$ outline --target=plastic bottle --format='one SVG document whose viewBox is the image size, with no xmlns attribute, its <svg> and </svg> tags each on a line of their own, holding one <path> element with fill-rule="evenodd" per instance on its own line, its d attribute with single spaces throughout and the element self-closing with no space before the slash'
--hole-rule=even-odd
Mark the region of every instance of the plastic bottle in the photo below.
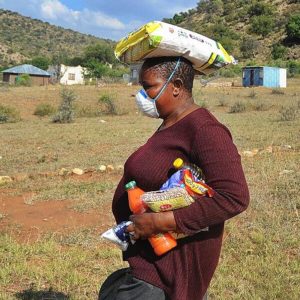
<svg viewBox="0 0 300 300">
<path fill-rule="evenodd" d="M 148 239 L 155 253 L 155 254 L 159 256 L 164 254 L 173 248 L 177 246 L 177 241 L 173 238 L 171 234 L 167 233 L 160 233 L 148 238 Z M 134 214 L 139 214 L 143 213 L 147 210 L 146 209 L 140 197 L 144 192 L 143 190 L 138 187 L 137 186 L 135 181 L 131 181 L 125 185 L 125 189 L 127 190 L 128 194 L 129 207 Z"/>
<path fill-rule="evenodd" d="M 201 168 L 194 164 L 185 162 L 180 158 L 178 158 L 174 160 L 173 165 L 176 169 L 189 169 L 192 173 L 198 180 L 202 180 L 203 178 L 203 173 L 201 169 Z"/>
</svg>

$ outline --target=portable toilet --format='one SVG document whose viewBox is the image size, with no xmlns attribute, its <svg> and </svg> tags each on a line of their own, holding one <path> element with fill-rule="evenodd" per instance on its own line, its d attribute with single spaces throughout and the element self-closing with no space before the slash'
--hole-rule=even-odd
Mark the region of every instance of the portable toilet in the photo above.
<svg viewBox="0 0 300 300">
<path fill-rule="evenodd" d="M 286 85 L 287 79 L 286 81 L 287 74 L 286 69 L 277 67 L 257 66 L 243 67 L 243 86 L 246 87 L 261 86 L 273 88 L 286 88 L 287 84 Z"/>
</svg>

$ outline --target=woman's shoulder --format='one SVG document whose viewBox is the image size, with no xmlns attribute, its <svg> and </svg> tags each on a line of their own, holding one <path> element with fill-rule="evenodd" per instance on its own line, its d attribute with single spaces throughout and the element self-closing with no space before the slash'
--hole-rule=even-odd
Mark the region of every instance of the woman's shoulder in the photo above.
<svg viewBox="0 0 300 300">
<path fill-rule="evenodd" d="M 204 108 L 199 107 L 199 108 L 192 112 L 189 116 L 188 121 L 193 125 L 198 128 L 199 128 L 209 123 L 210 124 L 215 124 L 222 125 L 212 113 L 208 110 Z"/>
</svg>

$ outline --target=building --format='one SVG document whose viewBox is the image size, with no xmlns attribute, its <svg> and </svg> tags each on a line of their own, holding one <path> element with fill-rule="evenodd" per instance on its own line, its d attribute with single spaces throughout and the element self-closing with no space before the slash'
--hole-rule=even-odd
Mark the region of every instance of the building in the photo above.
<svg viewBox="0 0 300 300">
<path fill-rule="evenodd" d="M 66 66 L 62 64 L 60 69 L 61 73 L 60 83 L 64 85 L 84 84 L 84 68 L 83 68 L 80 66 L 75 66 L 77 67 L 71 66 Z"/>
<path fill-rule="evenodd" d="M 142 66 L 142 63 L 138 63 L 136 64 L 131 64 L 130 67 L 130 77 L 129 81 L 134 84 L 138 84 L 139 82 L 139 73 Z"/>
<path fill-rule="evenodd" d="M 22 65 L 21 65 L 10 68 L 6 70 L 2 71 L 3 75 L 3 82 L 7 82 L 10 84 L 15 84 L 20 76 L 20 75 L 27 74 L 30 76 L 32 86 L 33 85 L 48 85 L 49 83 L 50 74 L 47 72 L 34 66 L 26 64 Z"/>
<path fill-rule="evenodd" d="M 285 88 L 287 85 L 287 74 L 286 69 L 274 67 L 260 66 L 255 66 L 249 67 L 251 66 L 247 67 L 243 67 L 243 86 L 246 87 L 261 86 L 273 88 Z"/>
</svg>

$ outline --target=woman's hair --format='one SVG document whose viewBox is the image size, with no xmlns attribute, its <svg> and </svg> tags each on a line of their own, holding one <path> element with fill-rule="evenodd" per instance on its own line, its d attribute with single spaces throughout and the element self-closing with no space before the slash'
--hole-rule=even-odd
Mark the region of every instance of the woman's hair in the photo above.
<svg viewBox="0 0 300 300">
<path fill-rule="evenodd" d="M 152 71 L 157 72 L 167 81 L 173 71 L 178 61 L 179 57 L 154 57 L 146 59 L 142 66 L 142 70 Z M 193 83 L 195 72 L 192 66 L 192 63 L 186 59 L 180 56 L 180 63 L 171 81 L 174 82 L 176 78 L 180 78 L 183 82 L 183 86 L 187 92 L 192 93 Z"/>
</svg>

